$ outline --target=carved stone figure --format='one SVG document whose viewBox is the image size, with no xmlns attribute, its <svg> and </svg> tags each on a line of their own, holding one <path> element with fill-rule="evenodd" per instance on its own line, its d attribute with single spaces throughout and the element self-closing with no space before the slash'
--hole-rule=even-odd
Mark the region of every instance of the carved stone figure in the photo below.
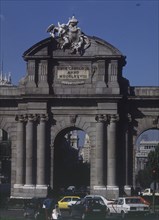
<svg viewBox="0 0 159 220">
<path fill-rule="evenodd" d="M 64 49 L 69 48 L 71 49 L 71 53 L 78 53 L 82 55 L 86 49 L 90 46 L 90 42 L 89 38 L 85 35 L 84 34 L 78 26 L 77 28 L 78 20 L 73 16 L 74 17 L 70 18 L 67 24 L 60 24 L 60 22 L 58 22 L 58 26 L 56 26 L 53 24 L 52 24 L 48 27 L 47 32 L 49 32 L 52 37 L 56 39 L 59 38 L 59 44 L 60 48 L 66 50 Z"/>
</svg>

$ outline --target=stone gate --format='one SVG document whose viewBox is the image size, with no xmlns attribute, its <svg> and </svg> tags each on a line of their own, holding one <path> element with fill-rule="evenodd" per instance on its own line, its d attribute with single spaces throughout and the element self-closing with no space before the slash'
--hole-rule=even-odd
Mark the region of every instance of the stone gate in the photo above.
<svg viewBox="0 0 159 220">
<path fill-rule="evenodd" d="M 107 42 L 96 37 L 86 36 L 77 25 L 78 21 L 73 16 L 66 24 L 50 25 L 47 30 L 52 36 L 35 44 L 24 53 L 23 57 L 26 63 L 27 73 L 25 77 L 21 79 L 18 86 L 9 86 L 5 84 L 1 85 L 0 90 L 0 128 L 8 132 L 11 142 L 12 153 L 11 158 L 11 196 L 16 198 L 21 197 L 30 198 L 35 196 L 42 197 L 47 196 L 48 186 L 53 187 L 56 180 L 53 175 L 54 171 L 54 143 L 57 135 L 65 129 L 77 129 L 85 131 L 89 136 L 91 145 L 90 184 L 91 193 L 97 193 L 105 196 L 109 198 L 117 198 L 119 191 L 123 189 L 126 193 L 130 194 L 131 187 L 134 183 L 133 174 L 133 148 L 137 137 L 144 131 L 151 128 L 159 128 L 159 87 L 131 87 L 128 80 L 123 77 L 122 70 L 126 63 L 126 57 L 117 49 Z"/>
</svg>

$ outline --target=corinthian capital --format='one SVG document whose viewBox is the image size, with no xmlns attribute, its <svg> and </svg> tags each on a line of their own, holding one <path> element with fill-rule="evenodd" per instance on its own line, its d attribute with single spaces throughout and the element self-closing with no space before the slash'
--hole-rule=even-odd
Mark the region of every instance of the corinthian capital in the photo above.
<svg viewBox="0 0 159 220">
<path fill-rule="evenodd" d="M 16 115 L 15 120 L 18 122 L 25 122 L 26 120 L 25 115 L 21 114 L 22 115 Z"/>
<path fill-rule="evenodd" d="M 108 119 L 110 123 L 117 122 L 119 119 L 119 115 L 117 114 L 111 114 L 113 115 L 108 115 Z"/>
<path fill-rule="evenodd" d="M 46 114 L 40 114 L 39 117 L 41 121 L 48 121 L 48 115 Z"/>
<path fill-rule="evenodd" d="M 98 114 L 100 115 L 96 115 L 95 120 L 98 122 L 106 122 L 108 119 L 107 115 L 103 114 L 105 115 L 102 114 Z"/>
<path fill-rule="evenodd" d="M 28 121 L 33 122 L 31 121 L 36 121 L 37 120 L 37 116 L 33 114 L 27 114 L 26 117 Z"/>
</svg>

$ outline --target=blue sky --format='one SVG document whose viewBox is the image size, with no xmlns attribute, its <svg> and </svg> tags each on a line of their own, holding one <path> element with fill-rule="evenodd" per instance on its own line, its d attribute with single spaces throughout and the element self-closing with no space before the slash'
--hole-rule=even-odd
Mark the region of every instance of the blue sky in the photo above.
<svg viewBox="0 0 159 220">
<path fill-rule="evenodd" d="M 18 84 L 19 80 L 26 74 L 26 64 L 22 57 L 23 53 L 37 42 L 49 37 L 49 34 L 45 32 L 49 25 L 53 23 L 56 25 L 58 21 L 62 23 L 67 23 L 69 18 L 73 15 L 77 18 L 79 22 L 78 25 L 86 35 L 99 37 L 110 43 L 121 51 L 127 58 L 127 64 L 123 70 L 123 76 L 129 80 L 131 86 L 159 86 L 159 26 L 159 0 L 108 0 L 102 1 L 98 0 L 92 1 L 83 0 L 77 1 L 60 0 L 56 1 L 52 0 L 49 1 L 45 0 L 0 0 L 1 40 L 0 48 L 1 52 L 0 55 L 1 65 L 3 63 L 3 72 L 6 73 L 11 72 L 13 84 Z"/>
</svg>

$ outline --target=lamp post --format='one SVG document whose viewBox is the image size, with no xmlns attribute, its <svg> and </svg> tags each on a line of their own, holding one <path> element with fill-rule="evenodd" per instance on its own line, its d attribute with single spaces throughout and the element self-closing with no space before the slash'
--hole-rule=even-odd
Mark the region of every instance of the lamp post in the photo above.
<svg viewBox="0 0 159 220">
<path fill-rule="evenodd" d="M 156 176 L 157 172 L 156 174 L 156 169 L 154 169 L 152 170 L 153 180 L 154 180 L 153 183 L 153 195 L 152 208 L 154 214 L 155 212 L 155 199 L 156 185 Z"/>
</svg>

